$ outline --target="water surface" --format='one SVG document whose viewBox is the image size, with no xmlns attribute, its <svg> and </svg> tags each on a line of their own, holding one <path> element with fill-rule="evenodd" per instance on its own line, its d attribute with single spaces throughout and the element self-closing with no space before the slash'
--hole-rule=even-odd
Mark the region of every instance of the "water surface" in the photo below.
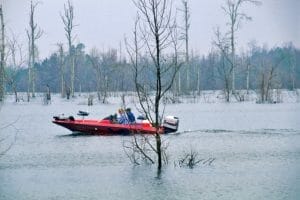
<svg viewBox="0 0 300 200">
<path fill-rule="evenodd" d="M 9 152 L 0 158 L 0 199 L 14 200 L 31 199 L 134 199 L 160 199 L 164 200 L 191 199 L 300 199 L 300 104 L 295 103 L 271 105 L 258 105 L 253 103 L 213 104 L 181 104 L 168 106 L 166 113 L 180 117 L 180 134 L 163 136 L 169 143 L 168 153 L 170 162 L 158 176 L 155 166 L 147 165 L 135 166 L 130 163 L 123 150 L 122 145 L 123 141 L 130 140 L 129 136 L 115 136 L 111 137 L 97 136 L 72 136 L 68 130 L 51 123 L 52 116 L 62 113 L 74 115 L 80 110 L 90 111 L 92 117 L 103 117 L 114 112 L 120 104 L 98 105 L 91 107 L 81 104 L 76 101 L 72 103 L 58 99 L 50 105 L 46 106 L 37 101 L 30 104 L 24 103 L 16 104 L 7 102 L 1 109 L 1 126 L 15 121 L 14 126 L 3 129 L 0 134 L 6 140 L 0 144 L 2 149 L 17 138 Z M 212 158 L 216 159 L 211 165 L 203 164 L 193 169 L 179 167 L 176 163 L 183 154 L 192 149 L 199 153 L 199 158 L 207 159 Z"/>
</svg>

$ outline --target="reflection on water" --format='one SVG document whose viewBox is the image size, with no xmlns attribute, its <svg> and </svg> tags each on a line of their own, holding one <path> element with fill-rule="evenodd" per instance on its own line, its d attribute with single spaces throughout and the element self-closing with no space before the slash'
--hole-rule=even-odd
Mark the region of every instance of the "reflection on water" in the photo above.
<svg viewBox="0 0 300 200">
<path fill-rule="evenodd" d="M 168 140 L 170 144 L 168 150 L 170 157 L 170 164 L 162 169 L 161 173 L 157 173 L 156 166 L 143 165 L 139 166 L 132 166 L 125 154 L 122 147 L 123 140 L 129 140 L 131 136 L 87 136 L 80 134 L 72 134 L 67 130 L 51 124 L 51 116 L 61 112 L 70 112 L 84 108 L 67 104 L 46 106 L 36 105 L 8 105 L 2 109 L 6 114 L 0 118 L 8 122 L 13 121 L 16 115 L 20 117 L 15 126 L 22 130 L 17 135 L 17 139 L 12 148 L 6 155 L 0 158 L 0 199 L 16 200 L 31 199 L 136 199 L 161 199 L 165 200 L 190 199 L 300 199 L 300 129 L 295 121 L 300 109 L 297 105 L 285 105 L 296 107 L 287 109 L 280 107 L 268 108 L 268 112 L 262 113 L 261 107 L 248 108 L 247 112 L 240 112 L 242 105 L 229 105 L 232 112 L 226 112 L 227 107 L 223 108 L 219 105 L 217 113 L 211 112 L 216 110 L 215 106 L 209 105 L 204 109 L 199 105 L 196 117 L 191 111 L 189 105 L 177 105 L 175 109 L 170 109 L 171 114 L 179 116 L 181 120 L 179 133 L 162 136 L 164 140 Z M 184 152 L 191 149 L 197 151 L 202 159 L 217 158 L 211 165 L 201 165 L 193 169 L 181 168 L 174 164 Z M 104 116 L 109 112 L 101 105 L 93 107 L 99 116 Z M 0 133 L 10 138 L 13 130 Z M 107 105 L 109 111 L 114 109 L 117 105 Z M 265 126 L 261 121 L 266 119 Z M 220 114 L 224 119 L 220 120 Z"/>
</svg>

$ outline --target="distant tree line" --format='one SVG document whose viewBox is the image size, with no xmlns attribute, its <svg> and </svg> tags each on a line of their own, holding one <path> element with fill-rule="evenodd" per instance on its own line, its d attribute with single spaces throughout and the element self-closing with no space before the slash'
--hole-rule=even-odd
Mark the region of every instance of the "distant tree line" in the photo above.
<svg viewBox="0 0 300 200">
<path fill-rule="evenodd" d="M 277 47 L 270 49 L 252 45 L 247 52 L 243 52 L 238 56 L 236 56 L 236 89 L 252 90 L 259 89 L 263 79 L 270 75 L 272 70 L 273 88 L 278 89 L 284 88 L 292 90 L 300 87 L 300 50 L 290 44 L 282 47 Z M 75 54 L 75 92 L 95 92 L 98 90 L 102 95 L 107 91 L 135 91 L 132 69 L 128 60 L 122 55 L 118 55 L 118 50 L 112 49 L 102 52 L 98 51 L 95 55 L 95 49 L 89 53 L 85 53 L 85 45 L 81 43 L 72 47 Z M 226 79 L 231 75 L 225 72 L 230 66 L 218 50 L 213 50 L 207 55 L 200 56 L 192 54 L 190 58 L 190 83 L 189 90 L 184 90 L 186 78 L 185 73 L 180 73 L 182 86 L 181 94 L 186 94 L 192 92 L 199 92 L 202 90 L 221 90 L 225 88 L 226 84 L 231 84 L 231 80 L 226 83 Z M 70 68 L 65 67 L 63 73 L 59 67 L 62 65 L 61 60 L 68 60 L 69 54 L 65 52 L 57 52 L 54 53 L 49 57 L 34 65 L 34 70 L 36 73 L 36 92 L 44 92 L 48 84 L 53 92 L 61 92 L 62 86 L 60 73 L 64 74 L 65 80 L 70 80 Z M 14 74 L 14 78 L 15 86 L 19 92 L 26 92 L 28 87 L 28 67 L 24 65 L 16 69 L 9 63 L 5 69 L 7 75 Z M 155 77 L 154 73 L 143 74 L 145 88 Z M 145 66 L 150 65 L 149 57 L 142 57 L 140 65 Z M 7 84 L 7 91 L 13 91 L 12 85 Z M 67 82 L 63 83 L 66 88 L 70 87 Z M 14 68 L 17 71 L 13 72 Z"/>
</svg>

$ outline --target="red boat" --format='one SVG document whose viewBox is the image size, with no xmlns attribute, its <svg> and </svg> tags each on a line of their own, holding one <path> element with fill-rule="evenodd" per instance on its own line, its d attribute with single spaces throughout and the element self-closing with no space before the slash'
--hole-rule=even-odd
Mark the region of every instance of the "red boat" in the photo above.
<svg viewBox="0 0 300 200">
<path fill-rule="evenodd" d="M 70 130 L 73 132 L 88 134 L 105 135 L 126 135 L 134 133 L 145 134 L 156 134 L 156 128 L 151 125 L 148 120 L 141 120 L 138 122 L 130 124 L 119 124 L 110 119 L 105 118 L 101 120 L 91 119 L 76 119 L 72 116 L 68 117 L 64 117 L 54 116 L 53 124 L 54 123 Z M 159 133 L 162 134 L 176 132 L 178 128 L 179 121 L 178 117 L 168 116 L 164 118 L 163 125 L 159 129 Z M 84 115 L 87 116 L 88 112 L 86 115 L 82 112 L 78 114 L 82 116 Z"/>
</svg>

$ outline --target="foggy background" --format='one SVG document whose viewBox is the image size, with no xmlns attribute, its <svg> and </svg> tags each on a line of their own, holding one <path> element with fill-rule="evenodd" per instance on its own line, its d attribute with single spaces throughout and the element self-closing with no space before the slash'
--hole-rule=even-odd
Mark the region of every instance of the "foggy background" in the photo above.
<svg viewBox="0 0 300 200">
<path fill-rule="evenodd" d="M 74 8 L 74 21 L 78 26 L 73 29 L 76 36 L 75 43 L 81 42 L 85 44 L 87 51 L 96 46 L 100 49 L 119 48 L 121 43 L 125 55 L 124 45 L 123 41 L 125 36 L 131 37 L 135 15 L 137 10 L 131 0 L 73 0 Z M 290 42 L 293 42 L 296 47 L 300 47 L 300 1 L 296 0 L 262 0 L 262 5 L 256 6 L 249 4 L 244 5 L 243 9 L 247 15 L 252 17 L 252 21 L 244 21 L 241 28 L 237 34 L 237 50 L 243 48 L 247 48 L 247 43 L 254 40 L 260 45 L 265 45 L 270 48 Z M 199 54 L 207 54 L 212 47 L 211 43 L 214 36 L 213 29 L 220 25 L 221 31 L 226 32 L 226 22 L 227 18 L 221 8 L 225 1 L 223 0 L 215 0 L 211 1 L 203 0 L 189 0 L 190 11 L 191 13 L 190 42 L 191 50 Z M 58 49 L 56 45 L 59 42 L 66 44 L 66 39 L 60 14 L 63 12 L 64 4 L 68 1 L 58 0 L 43 0 L 38 6 L 36 10 L 35 20 L 38 25 L 44 32 L 43 36 L 36 42 L 39 48 L 39 58 L 43 59 Z M 25 30 L 27 27 L 28 29 L 30 0 L 2 0 L 7 34 L 10 34 L 12 30 L 24 45 L 28 45 Z M 183 25 L 183 13 L 178 11 L 178 23 Z M 178 8 L 183 6 L 180 0 L 179 0 L 173 5 Z"/>
</svg>

